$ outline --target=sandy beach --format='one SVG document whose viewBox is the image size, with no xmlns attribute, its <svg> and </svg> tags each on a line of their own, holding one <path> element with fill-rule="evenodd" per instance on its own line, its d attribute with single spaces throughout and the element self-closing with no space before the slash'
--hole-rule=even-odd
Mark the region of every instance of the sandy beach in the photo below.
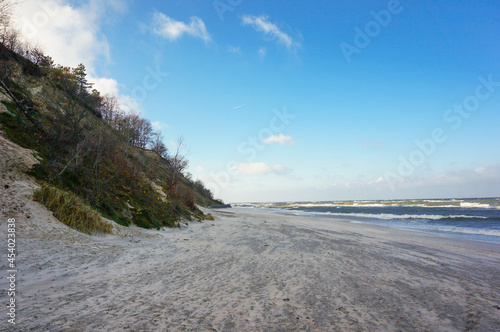
<svg viewBox="0 0 500 332">
<path fill-rule="evenodd" d="M 215 221 L 193 222 L 180 228 L 148 231 L 134 227 L 126 228 L 113 223 L 113 236 L 87 236 L 63 225 L 45 207 L 30 198 L 38 185 L 24 173 L 36 160 L 28 151 L 0 137 L 0 151 L 4 157 L 0 160 L 2 259 L 0 288 L 3 301 L 0 326 L 1 331 L 323 331 L 500 331 L 500 245 L 460 240 L 421 233 L 328 219 L 278 214 L 258 209 L 225 209 L 209 211 L 216 217 Z M 7 225 L 7 218 L 16 219 L 16 326 L 7 322 Z"/>
<path fill-rule="evenodd" d="M 500 331 L 500 245 L 455 240 L 426 234 L 331 220 L 275 214 L 255 209 L 227 209 L 212 211 L 217 220 L 191 224 L 181 229 L 151 231 L 115 226 L 115 235 L 103 237 L 83 235 L 61 224 L 42 206 L 28 198 L 36 184 L 16 177 L 1 180 L 10 183 L 9 189 L 2 188 L 2 234 L 6 234 L 6 218 L 16 218 L 18 243 L 17 317 L 15 329 L 7 323 L 4 306 L 0 330 L 24 331 L 356 331 Z M 7 278 L 1 278 L 2 299 L 6 299 Z M 4 258 L 2 271 L 7 271 Z"/>
<path fill-rule="evenodd" d="M 471 1 L 274 1 L 0 0 L 0 332 L 287 332 L 500 332 L 500 43 L 500 0 Z"/>
</svg>

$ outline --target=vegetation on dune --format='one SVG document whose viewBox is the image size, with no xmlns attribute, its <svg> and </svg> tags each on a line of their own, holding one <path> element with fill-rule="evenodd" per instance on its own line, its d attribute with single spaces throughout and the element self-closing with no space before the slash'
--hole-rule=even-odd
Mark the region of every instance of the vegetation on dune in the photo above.
<svg viewBox="0 0 500 332">
<path fill-rule="evenodd" d="M 34 199 L 40 202 L 53 212 L 55 217 L 68 226 L 86 234 L 101 233 L 111 233 L 112 226 L 108 223 L 102 220 L 101 216 L 97 212 L 93 210 L 79 198 L 73 194 L 61 190 L 49 185 L 43 185 L 41 189 L 34 191 Z"/>
<path fill-rule="evenodd" d="M 164 146 L 162 132 L 153 132 L 151 123 L 137 114 L 126 113 L 121 110 L 117 97 L 103 96 L 86 80 L 86 70 L 84 64 L 71 68 L 55 65 L 53 60 L 38 49 L 19 42 L 18 33 L 4 25 L 0 31 L 0 91 L 6 96 L 2 102 L 8 110 L 0 114 L 0 127 L 11 140 L 24 147 L 36 150 L 43 160 L 31 171 L 35 177 L 47 184 L 35 196 L 60 218 L 75 205 L 74 210 L 84 211 L 83 206 L 88 205 L 106 217 L 126 226 L 133 223 L 143 228 L 177 227 L 181 218 L 200 220 L 206 218 L 196 205 L 206 206 L 219 203 L 201 181 L 193 181 L 189 174 L 185 174 L 189 162 L 183 154 L 184 143 L 181 137 L 176 148 L 172 153 Z M 86 226 L 80 229 L 75 224 L 73 214 L 65 223 L 85 232 Z M 65 197 L 73 194 L 71 200 L 46 198 L 51 196 Z"/>
</svg>

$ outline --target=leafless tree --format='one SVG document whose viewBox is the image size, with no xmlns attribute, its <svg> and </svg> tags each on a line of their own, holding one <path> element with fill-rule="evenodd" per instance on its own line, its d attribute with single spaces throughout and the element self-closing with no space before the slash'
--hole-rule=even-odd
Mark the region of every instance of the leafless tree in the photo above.
<svg viewBox="0 0 500 332">
<path fill-rule="evenodd" d="M 142 148 L 146 148 L 146 147 L 149 143 L 150 142 L 153 131 L 151 123 L 148 120 L 138 117 L 135 122 L 134 125 L 134 129 L 136 130 L 137 134 L 137 140 L 136 145 Z"/>
<path fill-rule="evenodd" d="M 185 145 L 183 136 L 179 136 L 176 144 L 176 148 L 173 154 L 168 157 L 169 162 L 171 167 L 171 171 L 168 178 L 169 185 L 170 189 L 174 192 L 178 192 L 178 181 L 181 176 L 188 165 L 188 161 L 184 155 Z"/>
<path fill-rule="evenodd" d="M 182 135 L 178 137 L 176 144 L 176 149 L 174 153 L 170 158 L 169 160 L 174 170 L 179 173 L 182 174 L 186 168 L 187 168 L 189 163 L 185 155 L 184 156 L 186 148 L 184 141 L 184 137 Z"/>
<path fill-rule="evenodd" d="M 12 10 L 18 3 L 18 1 L 10 0 L 0 0 L 0 25 L 1 27 L 8 26 L 10 23 L 10 19 L 12 14 Z"/>
<path fill-rule="evenodd" d="M 0 40 L 7 48 L 24 56 L 24 48 L 22 44 L 19 31 L 12 27 L 11 23 L 12 11 L 14 7 L 19 3 L 15 0 L 0 0 Z"/>
<path fill-rule="evenodd" d="M 137 114 L 125 114 L 119 111 L 110 116 L 114 116 L 110 122 L 111 126 L 123 134 L 128 140 L 131 144 L 138 147 L 145 148 L 151 141 L 153 131 L 151 123 L 147 120 L 142 118 Z"/>
<path fill-rule="evenodd" d="M 36 65 L 38 65 L 37 66 L 42 64 L 46 58 L 42 50 L 39 46 L 28 46 L 28 59 Z"/>
<path fill-rule="evenodd" d="M 8 49 L 17 53 L 20 53 L 21 43 L 20 35 L 19 31 L 8 26 L 7 27 L 3 27 L 1 31 L 1 40 L 2 42 Z"/>
<path fill-rule="evenodd" d="M 163 158 L 168 159 L 168 150 L 163 141 L 164 140 L 164 136 L 162 135 L 161 131 L 157 130 L 159 131 L 154 132 L 152 136 L 151 145 L 151 150 L 155 152 Z"/>
<path fill-rule="evenodd" d="M 102 99 L 102 103 L 101 112 L 103 119 L 107 121 L 112 127 L 114 125 L 113 124 L 117 119 L 119 115 L 120 110 L 119 109 L 119 104 L 118 100 L 116 96 L 109 95 L 105 95 Z"/>
</svg>

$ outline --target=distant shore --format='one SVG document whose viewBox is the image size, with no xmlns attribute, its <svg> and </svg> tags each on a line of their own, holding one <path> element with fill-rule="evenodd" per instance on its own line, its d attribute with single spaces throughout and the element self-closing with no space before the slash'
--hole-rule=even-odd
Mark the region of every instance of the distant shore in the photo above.
<svg viewBox="0 0 500 332">
<path fill-rule="evenodd" d="M 19 242 L 17 294 L 18 307 L 16 331 L 35 330 L 109 331 L 124 330 L 213 331 L 353 331 L 357 330 L 388 331 L 462 331 L 467 330 L 500 331 L 500 245 L 457 240 L 431 235 L 376 226 L 271 213 L 257 209 L 215 209 L 210 211 L 217 220 L 201 223 L 192 223 L 180 229 L 153 231 L 115 226 L 114 235 L 104 237 L 83 235 L 61 224 L 39 204 L 24 196 L 28 191 L 26 183 L 17 182 L 9 188 L 12 202 L 2 196 L 4 206 L 11 204 L 12 209 L 3 209 L 3 213 L 16 218 Z M 2 329 L 10 327 L 2 320 Z"/>
</svg>

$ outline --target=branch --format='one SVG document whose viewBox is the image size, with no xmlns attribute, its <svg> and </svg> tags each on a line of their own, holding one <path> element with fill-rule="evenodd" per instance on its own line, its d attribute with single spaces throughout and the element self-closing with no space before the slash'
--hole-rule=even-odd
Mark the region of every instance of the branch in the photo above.
<svg viewBox="0 0 500 332">
<path fill-rule="evenodd" d="M 38 130 L 45 135 L 46 135 L 45 131 L 41 128 L 40 124 L 31 116 L 24 106 L 20 103 L 7 86 L 1 78 L 0 80 L 0 84 L 2 87 L 16 104 L 23 113 Z"/>
</svg>

